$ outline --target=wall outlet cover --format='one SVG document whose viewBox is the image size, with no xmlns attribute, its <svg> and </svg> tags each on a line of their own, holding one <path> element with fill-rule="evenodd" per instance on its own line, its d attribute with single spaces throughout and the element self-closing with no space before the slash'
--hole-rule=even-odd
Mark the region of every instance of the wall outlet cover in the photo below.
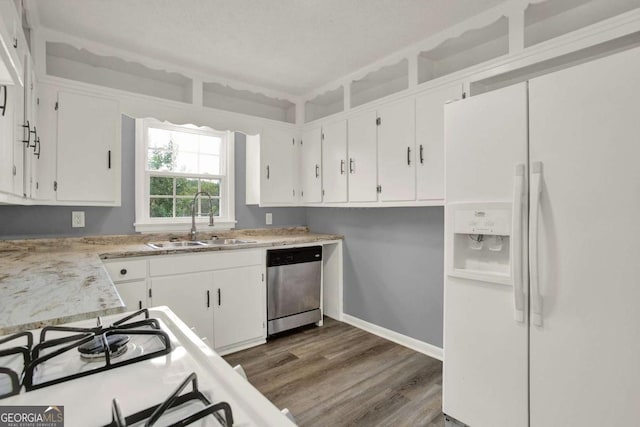
<svg viewBox="0 0 640 427">
<path fill-rule="evenodd" d="M 72 214 L 72 227 L 74 228 L 85 227 L 85 212 L 83 211 L 73 211 Z"/>
<path fill-rule="evenodd" d="M 266 213 L 266 218 L 265 216 L 266 224 L 267 225 L 271 225 L 273 222 L 272 217 L 272 213 Z"/>
</svg>

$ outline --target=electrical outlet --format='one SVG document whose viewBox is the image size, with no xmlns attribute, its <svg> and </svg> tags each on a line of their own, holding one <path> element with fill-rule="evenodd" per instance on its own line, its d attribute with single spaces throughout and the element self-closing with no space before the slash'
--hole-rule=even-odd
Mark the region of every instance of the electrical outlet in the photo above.
<svg viewBox="0 0 640 427">
<path fill-rule="evenodd" d="M 266 225 L 271 225 L 273 223 L 272 218 L 272 213 L 266 213 Z"/>
<path fill-rule="evenodd" d="M 72 227 L 75 228 L 81 227 L 85 227 L 85 212 L 83 211 L 73 211 L 72 214 Z"/>
</svg>

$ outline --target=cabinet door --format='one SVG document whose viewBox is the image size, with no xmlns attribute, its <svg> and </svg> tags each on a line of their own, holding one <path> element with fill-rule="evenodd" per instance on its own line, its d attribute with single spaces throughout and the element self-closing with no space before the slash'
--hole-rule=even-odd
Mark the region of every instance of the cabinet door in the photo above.
<svg viewBox="0 0 640 427">
<path fill-rule="evenodd" d="M 323 126 L 322 155 L 323 201 L 327 203 L 336 202 L 347 202 L 347 124 L 345 120 Z"/>
<path fill-rule="evenodd" d="M 29 144 L 25 146 L 24 168 L 25 182 L 25 192 L 28 198 L 36 198 L 38 189 L 37 176 L 38 161 L 34 153 L 37 153 L 38 141 L 37 98 L 37 94 L 35 74 L 31 65 L 30 59 L 28 59 L 26 70 L 27 70 L 27 76 L 25 94 L 25 116 L 30 124 L 30 128 Z"/>
<path fill-rule="evenodd" d="M 213 303 L 212 282 L 213 278 L 211 272 L 186 274 L 164 277 L 151 278 L 151 302 L 153 306 L 166 305 L 175 313 L 191 328 L 195 328 L 196 334 L 200 337 L 205 338 L 208 345 L 213 347 Z"/>
<path fill-rule="evenodd" d="M 347 170 L 349 171 L 348 186 L 349 201 L 354 202 L 364 202 L 377 201 L 377 166 L 376 143 L 376 115 L 375 111 L 372 111 L 363 113 L 348 120 L 348 159 Z"/>
<path fill-rule="evenodd" d="M 37 174 L 37 198 L 40 200 L 55 200 L 54 182 L 56 181 L 56 157 L 57 135 L 57 113 L 56 109 L 57 95 L 57 89 L 44 85 L 38 87 L 38 95 L 39 101 L 37 109 L 38 127 L 38 142 L 37 151 L 40 155 L 38 161 Z"/>
<path fill-rule="evenodd" d="M 137 281 L 117 284 L 116 288 L 119 294 L 126 306 L 127 311 L 133 311 L 142 309 L 147 307 L 147 291 L 146 280 Z"/>
<path fill-rule="evenodd" d="M 14 160 L 13 153 L 15 144 L 14 139 L 14 134 L 15 130 L 14 123 L 14 113 L 16 102 L 17 93 L 15 85 L 8 85 L 4 86 L 0 86 L 0 107 L 4 107 L 0 111 L 0 191 L 6 193 L 13 193 L 14 167 Z"/>
<path fill-rule="evenodd" d="M 57 199 L 61 201 L 116 202 L 116 195 L 119 185 L 120 116 L 118 103 L 114 100 L 66 92 L 59 92 L 57 159 L 57 180 L 58 184 Z"/>
<path fill-rule="evenodd" d="M 292 204 L 295 198 L 294 187 L 295 140 L 295 136 L 291 132 L 278 129 L 265 129 L 261 137 L 261 194 L 260 198 L 262 204 Z"/>
<path fill-rule="evenodd" d="M 300 173 L 302 184 L 302 201 L 305 203 L 318 203 L 322 201 L 321 155 L 322 135 L 321 127 L 305 132 L 303 135 L 300 146 L 301 169 Z"/>
<path fill-rule="evenodd" d="M 415 200 L 416 195 L 415 190 L 415 112 L 414 99 L 410 98 L 393 104 L 382 106 L 378 112 L 379 121 L 378 132 L 378 151 L 379 183 L 381 187 L 380 201 L 406 201 Z"/>
<path fill-rule="evenodd" d="M 417 97 L 416 102 L 416 150 L 417 200 L 444 200 L 444 105 L 448 101 L 462 98 L 462 85 L 456 85 L 428 92 Z"/>
<path fill-rule="evenodd" d="M 14 94 L 14 121 L 13 144 L 13 163 L 14 167 L 13 172 L 13 194 L 20 196 L 24 196 L 24 170 L 25 144 L 24 140 L 28 139 L 30 127 L 25 127 L 26 124 L 24 107 L 25 103 L 25 95 L 24 86 L 16 83 Z"/>
<path fill-rule="evenodd" d="M 264 323 L 266 318 L 264 290 L 262 288 L 262 268 L 258 266 L 247 267 L 217 271 L 213 272 L 213 281 L 216 292 L 215 298 L 214 323 L 215 349 L 219 349 L 250 340 L 265 337 Z"/>
</svg>

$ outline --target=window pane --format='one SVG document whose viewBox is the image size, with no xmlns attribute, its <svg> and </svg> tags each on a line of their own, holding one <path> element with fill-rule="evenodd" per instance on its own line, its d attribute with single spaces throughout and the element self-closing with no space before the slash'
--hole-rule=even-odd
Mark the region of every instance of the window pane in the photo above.
<svg viewBox="0 0 640 427">
<path fill-rule="evenodd" d="M 189 173 L 199 173 L 198 166 L 198 154 L 194 153 L 184 152 L 178 151 L 177 155 L 176 160 L 174 171 L 178 172 Z"/>
<path fill-rule="evenodd" d="M 206 155 L 200 155 L 200 173 L 205 174 L 221 175 L 220 159 L 220 156 Z"/>
<path fill-rule="evenodd" d="M 181 198 L 183 199 L 176 199 L 176 217 L 190 217 L 191 215 L 192 203 L 192 199 L 188 198 L 187 199 Z"/>
<path fill-rule="evenodd" d="M 191 196 L 195 195 L 198 190 L 198 179 L 182 178 L 176 178 L 176 195 L 185 196 Z"/>
<path fill-rule="evenodd" d="M 159 177 L 152 176 L 150 179 L 150 195 L 164 195 L 173 196 L 173 178 L 167 177 Z"/>
<path fill-rule="evenodd" d="M 175 153 L 171 151 L 156 149 L 149 149 L 147 156 L 147 169 L 157 171 L 172 171 L 175 166 Z"/>
<path fill-rule="evenodd" d="M 213 210 L 214 216 L 219 216 L 219 210 L 220 200 L 217 198 L 212 198 L 212 204 L 209 203 L 209 200 L 206 196 L 201 199 L 200 216 L 204 217 L 208 217 L 211 208 Z"/>
<path fill-rule="evenodd" d="M 173 217 L 173 199 L 169 198 L 150 198 L 150 217 Z"/>
<path fill-rule="evenodd" d="M 222 141 L 220 137 L 200 136 L 200 153 L 206 154 L 210 154 L 219 155 L 220 153 L 220 149 Z"/>
<path fill-rule="evenodd" d="M 179 152 L 188 152 L 197 153 L 198 151 L 199 140 L 200 136 L 196 134 L 184 132 L 172 132 L 172 136 L 174 140 L 177 144 Z"/>
<path fill-rule="evenodd" d="M 209 193 L 211 196 L 220 196 L 220 189 L 219 180 L 201 180 L 201 191 L 205 191 Z"/>
<path fill-rule="evenodd" d="M 153 128 L 148 128 L 148 147 L 151 148 L 165 149 L 166 150 L 170 149 L 171 139 L 171 132 L 163 129 Z"/>
</svg>

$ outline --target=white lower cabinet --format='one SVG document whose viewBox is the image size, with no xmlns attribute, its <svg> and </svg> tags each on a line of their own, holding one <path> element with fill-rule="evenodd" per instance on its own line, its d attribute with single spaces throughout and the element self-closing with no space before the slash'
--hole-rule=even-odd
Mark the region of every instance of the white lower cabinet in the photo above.
<svg viewBox="0 0 640 427">
<path fill-rule="evenodd" d="M 214 348 L 212 295 L 213 289 L 213 272 L 202 272 L 201 273 L 183 274 L 165 277 L 151 278 L 151 300 L 153 306 L 166 305 L 183 321 L 200 337 L 210 346 Z M 166 258 L 166 262 L 171 262 L 170 258 Z"/>
<path fill-rule="evenodd" d="M 147 284 L 145 280 L 116 284 L 116 288 L 128 311 L 133 311 L 147 308 Z"/>
<path fill-rule="evenodd" d="M 206 253 L 149 257 L 150 297 L 152 306 L 165 305 L 170 308 L 210 346 L 220 354 L 224 354 L 264 342 L 266 338 L 266 295 L 264 277 L 265 254 L 263 250 L 254 250 L 249 249 Z"/>
<path fill-rule="evenodd" d="M 214 308 L 214 341 L 216 350 L 220 351 L 245 342 L 263 338 L 265 330 L 265 301 L 262 283 L 262 266 L 257 266 L 215 271 L 213 273 L 213 283 L 216 290 Z"/>
</svg>

